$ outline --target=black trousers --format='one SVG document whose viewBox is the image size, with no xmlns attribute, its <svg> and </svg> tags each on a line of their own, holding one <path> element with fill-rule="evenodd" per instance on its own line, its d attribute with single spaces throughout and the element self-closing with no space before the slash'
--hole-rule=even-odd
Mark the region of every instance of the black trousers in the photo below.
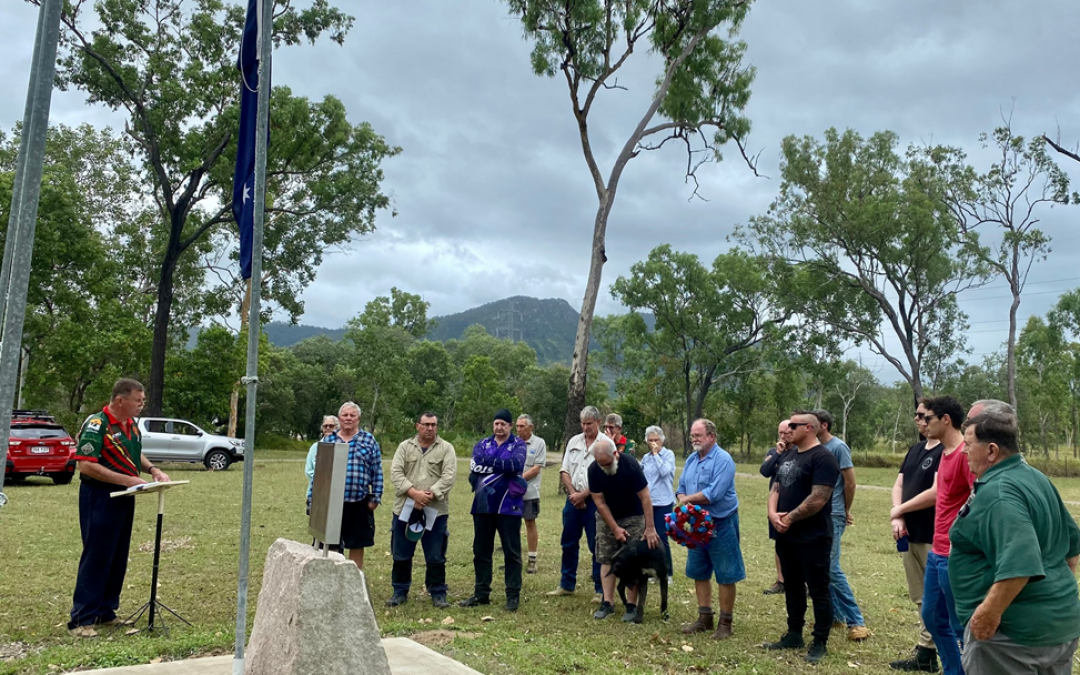
<svg viewBox="0 0 1080 675">
<path fill-rule="evenodd" d="M 507 598 L 519 598 L 522 584 L 521 538 L 522 516 L 474 514 L 474 539 L 473 544 L 475 583 L 474 595 L 481 599 L 490 599 L 492 576 L 492 562 L 495 537 L 498 533 L 503 549 L 505 564 L 504 576 Z"/>
<path fill-rule="evenodd" d="M 448 515 L 443 515 L 436 518 L 430 530 L 424 532 L 420 541 L 425 559 L 425 586 L 431 596 L 446 595 L 448 589 L 445 572 L 448 541 Z M 406 535 L 406 523 L 397 516 L 392 514 L 391 533 L 391 550 L 393 562 L 391 578 L 394 592 L 407 595 L 411 587 L 413 563 L 417 542 L 409 540 Z"/>
<path fill-rule="evenodd" d="M 110 498 L 110 492 L 122 489 L 122 487 L 87 481 L 82 481 L 79 494 L 79 518 L 83 549 L 78 568 L 69 628 L 112 620 L 116 615 L 126 572 L 135 506 L 135 497 Z"/>
<path fill-rule="evenodd" d="M 788 628 L 789 632 L 802 635 L 807 607 L 807 595 L 804 588 L 809 590 L 809 596 L 813 604 L 814 622 L 812 633 L 815 640 L 827 642 L 833 619 L 833 614 L 829 588 L 831 553 L 831 537 L 823 537 L 811 542 L 788 542 L 781 533 L 776 539 L 775 548 L 784 578 Z"/>
</svg>

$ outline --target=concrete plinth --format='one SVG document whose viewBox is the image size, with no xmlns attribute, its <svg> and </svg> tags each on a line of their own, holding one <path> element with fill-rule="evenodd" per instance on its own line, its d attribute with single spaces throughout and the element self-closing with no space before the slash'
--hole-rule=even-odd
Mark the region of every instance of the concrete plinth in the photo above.
<svg viewBox="0 0 1080 675">
<path fill-rule="evenodd" d="M 363 574 L 353 563 L 335 552 L 327 556 L 308 545 L 279 538 L 269 549 L 254 623 L 245 657 L 245 675 L 390 675 L 390 668 L 367 591 Z"/>
</svg>

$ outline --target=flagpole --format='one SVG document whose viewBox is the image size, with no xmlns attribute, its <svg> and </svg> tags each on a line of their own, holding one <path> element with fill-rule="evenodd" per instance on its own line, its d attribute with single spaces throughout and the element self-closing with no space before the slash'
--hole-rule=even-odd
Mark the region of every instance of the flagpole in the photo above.
<svg viewBox="0 0 1080 675">
<path fill-rule="evenodd" d="M 10 430 L 11 413 L 15 390 L 24 323 L 27 295 L 40 193 L 61 18 L 62 0 L 43 0 L 40 6 L 23 123 L 0 279 L 0 321 L 2 325 L 2 338 L 0 342 L 0 464 L 6 464 Z M 0 472 L 0 508 L 8 501 L 3 492 L 4 472 Z"/>
<path fill-rule="evenodd" d="M 271 61 L 271 32 L 274 0 L 262 0 L 260 4 L 258 97 L 255 157 L 254 201 L 247 356 L 246 376 L 241 380 L 246 387 L 244 462 L 235 649 L 233 667 L 233 675 L 243 675 L 246 634 L 253 474 L 254 462 L 255 418 L 258 377 L 258 358 L 261 329 L 260 313 L 262 258 L 266 181 L 266 171 Z"/>
</svg>

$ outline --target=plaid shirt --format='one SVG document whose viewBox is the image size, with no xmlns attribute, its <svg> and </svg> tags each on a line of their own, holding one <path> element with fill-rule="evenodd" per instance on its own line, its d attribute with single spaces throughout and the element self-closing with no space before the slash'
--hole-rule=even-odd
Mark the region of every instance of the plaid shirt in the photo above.
<svg viewBox="0 0 1080 675">
<path fill-rule="evenodd" d="M 357 502 L 370 495 L 374 503 L 380 503 L 383 491 L 383 478 L 381 452 L 379 444 L 371 434 L 360 429 L 349 443 L 349 453 L 347 466 L 344 502 Z M 340 443 L 344 442 L 336 432 L 323 438 L 324 442 Z"/>
</svg>

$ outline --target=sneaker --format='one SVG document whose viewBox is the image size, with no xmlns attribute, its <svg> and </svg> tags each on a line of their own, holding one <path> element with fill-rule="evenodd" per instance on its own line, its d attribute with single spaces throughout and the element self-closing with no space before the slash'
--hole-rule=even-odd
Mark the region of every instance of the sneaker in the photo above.
<svg viewBox="0 0 1080 675">
<path fill-rule="evenodd" d="M 593 615 L 594 619 L 600 620 L 605 619 L 615 613 L 613 605 L 607 602 L 601 602 L 599 609 Z"/>
<path fill-rule="evenodd" d="M 810 647 L 805 657 L 805 661 L 809 663 L 817 663 L 823 659 L 828 653 L 826 643 L 822 641 L 815 640 Z"/>
<path fill-rule="evenodd" d="M 768 595 L 785 594 L 785 588 L 783 582 L 776 581 L 774 584 L 763 591 L 763 594 Z"/>
<path fill-rule="evenodd" d="M 859 642 L 868 639 L 872 634 L 866 626 L 851 626 L 847 628 L 847 635 L 849 640 Z"/>
<path fill-rule="evenodd" d="M 109 620 L 97 622 L 97 625 L 113 627 L 118 627 L 129 626 L 134 625 L 134 621 L 123 619 L 118 618 L 120 617 L 115 617 Z"/>
<path fill-rule="evenodd" d="M 519 607 L 519 597 L 508 597 L 505 606 L 505 610 L 511 612 L 516 612 Z"/>
<path fill-rule="evenodd" d="M 551 597 L 558 597 L 569 596 L 574 594 L 574 590 L 568 590 L 560 586 L 556 589 L 548 592 L 544 595 Z"/>
<path fill-rule="evenodd" d="M 534 558 L 530 558 L 526 569 L 526 573 L 531 574 L 537 574 L 537 560 Z"/>
<path fill-rule="evenodd" d="M 385 605 L 388 607 L 397 607 L 406 604 L 408 599 L 406 594 L 398 592 L 394 592 L 391 598 L 386 601 Z"/>
<path fill-rule="evenodd" d="M 432 596 L 432 605 L 436 608 L 446 608 L 450 606 L 445 594 L 438 594 Z"/>
<path fill-rule="evenodd" d="M 91 625 L 82 625 L 68 630 L 69 634 L 78 638 L 93 638 L 98 637 L 98 633 Z"/>
<path fill-rule="evenodd" d="M 634 604 L 630 604 L 628 603 L 625 608 L 625 612 L 622 617 L 622 621 L 626 623 L 630 623 L 634 621 L 637 616 L 637 606 Z"/>
<path fill-rule="evenodd" d="M 603 596 L 601 592 L 596 592 L 593 597 L 591 601 L 594 604 L 601 604 L 603 601 Z"/>
<path fill-rule="evenodd" d="M 935 673 L 939 672 L 938 660 L 936 650 L 931 648 L 916 646 L 913 657 L 908 659 L 901 659 L 890 662 L 889 666 L 893 669 L 908 672 L 928 672 Z"/>
<path fill-rule="evenodd" d="M 805 643 L 802 635 L 789 632 L 784 634 L 778 642 L 771 643 L 767 643 L 763 645 L 766 649 L 771 650 L 796 649 L 801 649 L 805 647 Z"/>
<path fill-rule="evenodd" d="M 490 598 L 479 598 L 474 595 L 466 599 L 459 602 L 457 606 L 464 607 L 473 607 L 490 604 Z"/>
</svg>

